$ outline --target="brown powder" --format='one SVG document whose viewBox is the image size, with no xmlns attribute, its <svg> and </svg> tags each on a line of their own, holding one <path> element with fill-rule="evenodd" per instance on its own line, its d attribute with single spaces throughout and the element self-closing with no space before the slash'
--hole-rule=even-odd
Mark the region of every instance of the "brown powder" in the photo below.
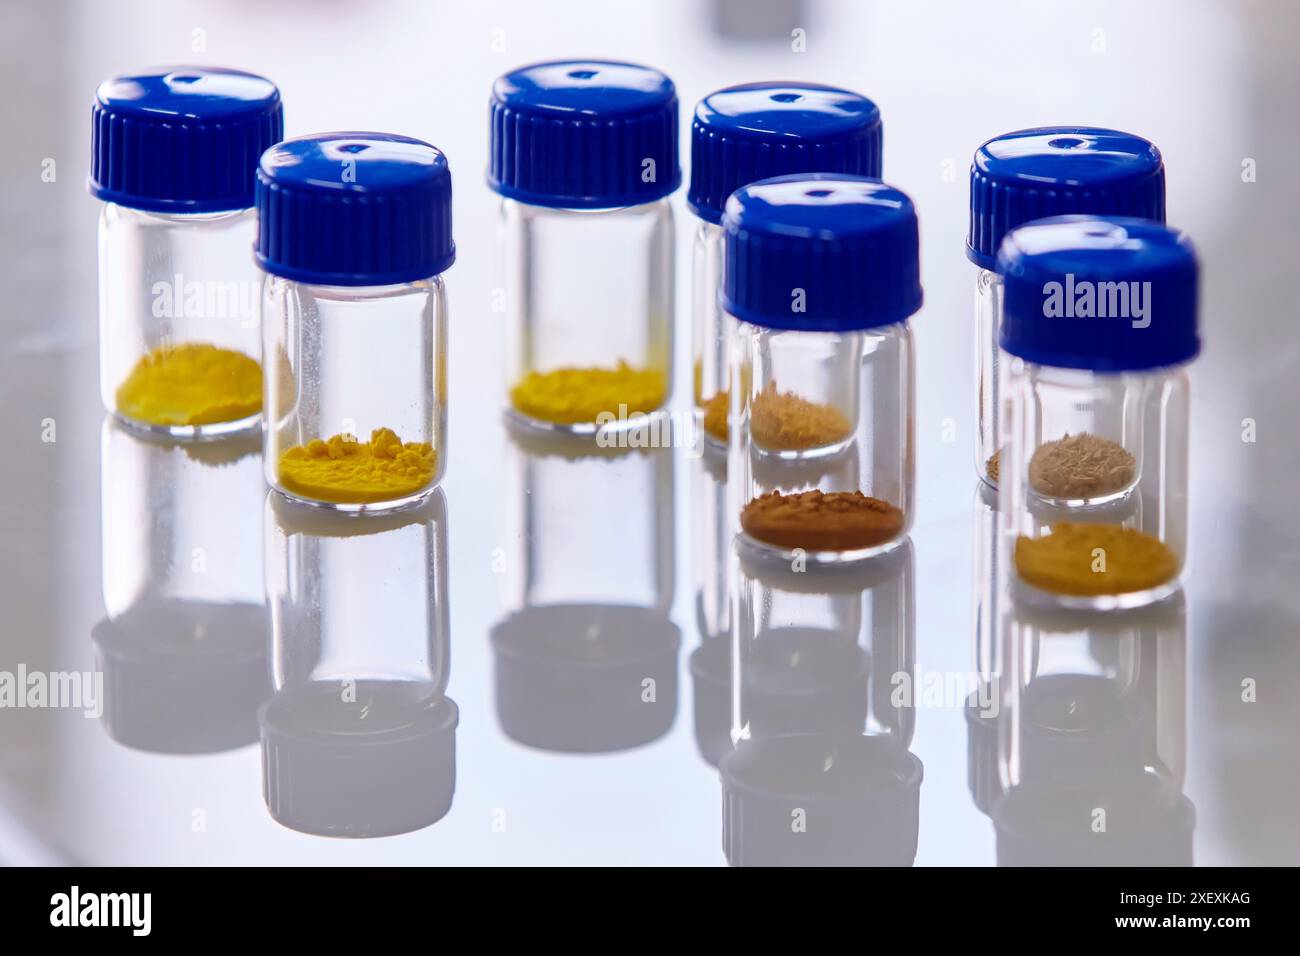
<svg viewBox="0 0 1300 956">
<path fill-rule="evenodd" d="M 815 490 L 787 495 L 775 490 L 752 500 L 741 511 L 741 528 L 753 539 L 784 548 L 800 548 L 811 551 L 852 551 L 885 544 L 900 534 L 904 524 L 904 512 L 887 502 L 856 492 L 825 492 Z"/>
<path fill-rule="evenodd" d="M 990 480 L 995 483 L 999 481 L 1000 471 L 1000 450 L 993 453 L 987 460 L 985 466 L 987 475 Z"/>
<path fill-rule="evenodd" d="M 1119 443 L 1087 433 L 1067 435 L 1058 440 L 1045 443 L 1036 450 L 1029 463 L 1029 484 L 1038 494 L 1053 498 L 1082 499 L 1102 497 L 1125 489 L 1133 482 L 1136 468 L 1134 457 Z"/>
<path fill-rule="evenodd" d="M 833 445 L 846 439 L 852 431 L 851 423 L 840 410 L 831 405 L 812 402 L 792 393 L 778 392 L 775 382 L 770 382 L 752 402 L 750 420 L 750 432 L 754 443 L 762 449 L 773 451 L 800 451 Z"/>
</svg>

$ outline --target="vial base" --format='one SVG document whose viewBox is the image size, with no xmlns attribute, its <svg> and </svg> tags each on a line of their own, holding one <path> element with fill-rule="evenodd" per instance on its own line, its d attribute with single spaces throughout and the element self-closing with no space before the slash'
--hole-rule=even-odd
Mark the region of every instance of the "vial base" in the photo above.
<svg viewBox="0 0 1300 956">
<path fill-rule="evenodd" d="M 513 407 L 508 407 L 505 412 L 508 423 L 521 427 L 538 434 L 587 438 L 617 435 L 645 429 L 649 436 L 669 433 L 671 426 L 670 412 L 663 408 L 650 412 L 634 412 L 625 417 L 614 418 L 607 422 L 597 422 L 559 423 L 530 416 Z M 654 442 L 641 447 L 656 447 Z"/>
<path fill-rule="evenodd" d="M 1124 510 L 1123 504 L 1132 494 L 1137 485 L 1134 480 L 1123 487 L 1105 494 L 1089 497 L 1063 497 L 1047 495 L 1029 488 L 1032 499 L 1030 505 L 1031 512 L 1037 513 L 1039 509 L 1078 509 L 1088 511 L 1097 511 Z"/>
<path fill-rule="evenodd" d="M 148 438 L 187 442 L 219 441 L 230 437 L 247 435 L 261 429 L 262 417 L 260 412 L 237 420 L 199 425 L 165 425 L 133 419 L 116 410 L 112 410 L 114 418 L 135 435 Z"/>
<path fill-rule="evenodd" d="M 1050 610 L 1095 611 L 1120 611 L 1141 608 L 1156 604 L 1167 599 L 1180 589 L 1179 575 L 1170 580 L 1154 587 L 1136 591 L 1094 595 L 1070 595 L 1045 590 L 1034 586 L 1017 577 L 1013 582 L 1014 598 L 1025 605 Z"/>
<path fill-rule="evenodd" d="M 908 539 L 905 529 L 892 539 L 871 547 L 851 550 L 810 550 L 774 545 L 760 540 L 742 531 L 736 535 L 736 546 L 744 560 L 784 565 L 789 568 L 797 565 L 804 568 L 813 567 L 843 567 L 866 562 L 896 550 Z"/>
<path fill-rule="evenodd" d="M 322 511 L 339 514 L 360 516 L 367 515 L 389 515 L 419 508 L 436 490 L 439 485 L 435 482 L 415 494 L 389 500 L 375 502 L 355 503 L 325 501 L 291 492 L 277 483 L 271 486 L 276 493 L 287 501 Z"/>
</svg>

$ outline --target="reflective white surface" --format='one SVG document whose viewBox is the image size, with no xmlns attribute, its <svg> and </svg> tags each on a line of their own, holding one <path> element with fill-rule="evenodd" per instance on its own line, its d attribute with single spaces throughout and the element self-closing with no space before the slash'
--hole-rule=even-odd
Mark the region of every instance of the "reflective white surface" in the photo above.
<svg viewBox="0 0 1300 956">
<path fill-rule="evenodd" d="M 205 756 L 158 755 L 124 747 L 78 709 L 0 709 L 0 861 L 64 859 L 89 863 L 723 864 L 718 773 L 696 751 L 688 656 L 697 646 L 690 470 L 700 464 L 676 453 L 673 618 L 679 629 L 677 716 L 669 732 L 643 747 L 607 754 L 559 754 L 517 745 L 499 728 L 491 632 L 510 606 L 519 542 L 509 539 L 507 512 L 523 507 L 500 417 L 505 326 L 493 308 L 496 198 L 484 186 L 486 98 L 493 77 L 521 62 L 591 52 L 658 65 L 677 81 L 685 129 L 695 100 L 723 84 L 765 79 L 818 80 L 859 90 L 879 102 L 886 127 L 884 176 L 914 197 L 920 215 L 926 307 L 913 319 L 917 354 L 915 579 L 917 679 L 975 671 L 975 506 L 971 267 L 964 257 L 968 160 L 977 143 L 1001 131 L 1049 123 L 1094 123 L 1142 133 L 1160 145 L 1168 167 L 1169 222 L 1191 232 L 1203 257 L 1204 354 L 1192 368 L 1190 553 L 1187 568 L 1187 796 L 1196 807 L 1196 863 L 1300 863 L 1300 514 L 1294 506 L 1300 430 L 1294 421 L 1300 348 L 1291 256 L 1300 243 L 1300 185 L 1297 181 L 1300 7 L 1287 3 L 808 3 L 794 24 L 806 31 L 806 52 L 791 51 L 790 23 L 774 21 L 766 42 L 719 39 L 709 3 L 264 3 L 33 3 L 8 12 L 0 46 L 7 148 L 0 152 L 0 256 L 6 333 L 0 346 L 0 543 L 0 672 L 90 670 L 96 661 L 90 631 L 104 618 L 94 239 L 97 205 L 84 191 L 91 95 L 104 76 L 162 62 L 216 63 L 266 73 L 282 87 L 288 135 L 352 127 L 425 137 L 448 153 L 455 182 L 458 262 L 447 277 L 451 291 L 449 464 L 450 696 L 460 705 L 454 803 L 438 824 L 400 837 L 346 841 L 307 836 L 275 824 L 264 805 L 258 745 Z M 994 829 L 969 795 L 965 711 L 942 704 L 917 709 L 911 751 L 924 764 L 916 864 L 992 864 Z M 677 410 L 689 409 L 689 226 L 678 193 Z M 637 490 L 589 501 L 615 539 Z"/>
</svg>

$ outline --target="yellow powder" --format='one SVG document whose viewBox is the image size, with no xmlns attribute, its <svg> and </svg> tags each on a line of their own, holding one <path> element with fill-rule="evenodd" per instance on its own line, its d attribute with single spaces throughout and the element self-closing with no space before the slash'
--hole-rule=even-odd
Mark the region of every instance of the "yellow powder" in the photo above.
<svg viewBox="0 0 1300 956">
<path fill-rule="evenodd" d="M 853 428 L 846 416 L 834 406 L 812 402 L 792 393 L 778 392 L 775 382 L 770 382 L 753 401 L 750 418 L 750 430 L 754 443 L 765 450 L 782 451 L 800 451 L 836 444 L 849 436 Z"/>
<path fill-rule="evenodd" d="M 1018 537 L 1015 550 L 1015 564 L 1020 577 L 1033 586 L 1059 594 L 1082 596 L 1118 594 L 1147 590 L 1172 580 L 1179 572 L 1178 559 L 1165 543 L 1155 537 L 1121 525 L 1061 522 L 1052 525 L 1051 533 L 1038 538 Z"/>
<path fill-rule="evenodd" d="M 511 403 L 520 412 L 534 419 L 565 425 L 593 423 L 601 413 L 619 414 L 621 405 L 626 406 L 627 414 L 654 412 L 664 403 L 666 390 L 666 376 L 658 369 L 636 369 L 621 360 L 616 368 L 562 368 L 547 372 L 530 371 L 510 392 Z"/>
<path fill-rule="evenodd" d="M 116 392 L 117 411 L 129 419 L 162 426 L 191 426 L 237 421 L 260 412 L 262 405 L 262 371 L 258 362 L 244 353 L 207 344 L 191 343 L 158 348 L 142 357 Z"/>
<path fill-rule="evenodd" d="M 400 499 L 422 492 L 433 478 L 437 457 L 430 444 L 414 442 L 403 443 L 391 429 L 381 428 L 373 431 L 369 442 L 359 442 L 353 435 L 336 435 L 327 440 L 315 439 L 305 445 L 291 447 L 281 454 L 278 469 L 280 482 L 286 490 L 309 499 L 335 503 L 362 504 Z"/>
<path fill-rule="evenodd" d="M 703 404 L 704 415 L 703 420 L 703 428 L 707 434 L 724 443 L 728 441 L 729 435 L 728 421 L 730 397 L 729 392 L 724 390 L 716 393 Z"/>
</svg>

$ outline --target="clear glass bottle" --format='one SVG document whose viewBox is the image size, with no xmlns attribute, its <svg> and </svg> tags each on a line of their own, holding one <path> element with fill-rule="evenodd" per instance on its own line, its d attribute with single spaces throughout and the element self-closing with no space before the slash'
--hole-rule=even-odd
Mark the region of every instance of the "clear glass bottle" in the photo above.
<svg viewBox="0 0 1300 956">
<path fill-rule="evenodd" d="M 1087 609 L 1131 607 L 1161 599 L 1176 590 L 1187 547 L 1188 439 L 1188 364 L 1200 350 L 1197 323 L 1197 260 L 1186 235 L 1147 220 L 1069 216 L 1036 221 L 1010 233 L 997 262 L 1007 290 L 1001 340 L 1005 370 L 1004 430 L 1007 458 L 1000 485 L 1000 509 L 1019 598 Z"/>
<path fill-rule="evenodd" d="M 510 427 L 510 487 L 503 539 L 517 544 L 517 553 L 503 557 L 506 616 L 492 629 L 497 717 L 505 733 L 514 740 L 541 749 L 560 752 L 607 752 L 642 745 L 663 736 L 671 727 L 676 714 L 680 631 L 669 617 L 675 592 L 673 452 L 668 447 L 636 450 L 602 446 L 589 438 Z M 616 530 L 612 532 L 609 515 L 592 502 L 619 501 Z"/>
<path fill-rule="evenodd" d="M 102 428 L 101 469 L 104 619 L 92 631 L 99 668 L 104 675 L 103 726 L 121 744 L 150 752 L 203 754 L 248 745 L 257 739 L 257 709 L 270 693 L 267 664 L 268 628 L 266 616 L 259 503 L 263 495 L 258 436 L 249 432 L 220 441 L 185 443 L 140 433 L 109 415 Z"/>
<path fill-rule="evenodd" d="M 741 543 L 787 563 L 829 564 L 860 560 L 900 544 L 910 527 L 913 510 L 913 343 L 908 318 L 920 308 L 917 219 L 910 199 L 876 179 L 810 173 L 761 181 L 732 194 L 723 223 L 728 236 L 722 306 L 733 323 L 731 420 L 733 424 L 728 469 L 733 514 Z"/>
<path fill-rule="evenodd" d="M 896 548 L 867 562 L 800 571 L 739 555 L 732 641 L 732 736 L 735 748 L 719 762 L 723 788 L 724 848 L 732 865 L 910 865 L 916 852 L 921 762 L 910 752 L 916 701 L 915 671 L 914 558 L 909 538 Z"/>
<path fill-rule="evenodd" d="M 1000 624 L 1004 673 L 998 747 L 999 778 L 1003 794 L 990 812 L 997 830 L 999 865 L 1191 865 L 1195 809 L 1182 792 L 1186 759 L 1186 639 L 1184 595 L 1180 589 L 1161 602 L 1138 609 L 1097 612 L 1009 604 Z"/>
<path fill-rule="evenodd" d="M 266 273 L 263 301 L 266 418 L 264 460 L 267 483 L 281 493 L 318 506 L 351 512 L 385 511 L 417 504 L 438 484 L 446 468 L 447 312 L 442 274 L 455 259 L 451 228 L 451 177 L 445 156 L 426 142 L 388 134 L 343 132 L 286 141 L 264 154 L 258 172 L 258 261 Z"/>
<path fill-rule="evenodd" d="M 672 383 L 674 288 L 673 213 L 667 197 L 680 185 L 676 91 L 669 77 L 650 68 L 608 61 L 562 61 L 530 65 L 499 77 L 492 92 L 489 184 L 500 194 L 505 306 L 508 316 L 508 381 L 510 413 L 520 422 L 537 428 L 586 434 L 622 427 L 630 415 L 655 413 L 667 403 Z"/>
<path fill-rule="evenodd" d="M 727 197 L 739 187 L 769 177 L 806 172 L 843 173 L 876 177 L 881 175 L 882 129 L 879 109 L 871 100 L 850 91 L 814 84 L 783 82 L 761 82 L 729 87 L 712 93 L 697 104 L 692 125 L 692 167 L 688 203 L 699 220 L 694 231 L 692 317 L 694 405 L 706 439 L 724 448 L 727 444 L 726 417 L 729 409 L 727 330 L 716 296 L 722 280 L 724 236 L 720 225 Z"/>
<path fill-rule="evenodd" d="M 408 832 L 434 823 L 449 811 L 455 784 L 455 735 L 459 708 L 446 695 L 450 657 L 446 502 L 438 489 L 416 508 L 359 522 L 337 512 L 314 508 L 272 492 L 266 496 L 265 525 L 266 594 L 271 608 L 273 696 L 261 710 L 265 800 L 274 818 L 292 829 L 324 835 L 366 837 Z"/>
<path fill-rule="evenodd" d="M 283 118 L 279 92 L 269 80 L 244 72 L 207 68 L 176 68 L 107 80 L 99 87 L 92 113 L 92 167 L 88 181 L 90 192 L 104 202 L 99 224 L 100 384 L 104 407 L 134 429 L 176 439 L 207 439 L 257 427 L 261 409 L 259 305 L 260 276 L 248 253 L 255 234 L 254 171 L 261 152 L 282 138 Z"/>
<path fill-rule="evenodd" d="M 995 271 L 995 258 L 1006 233 L 1030 220 L 1064 214 L 1120 215 L 1165 221 L 1165 177 L 1161 154 L 1152 143 L 1135 135 L 1102 128 L 1074 126 L 1032 128 L 1008 133 L 987 141 L 976 150 L 970 172 L 970 224 L 966 253 L 978 268 L 975 285 L 976 370 L 978 421 L 975 468 L 982 479 L 996 486 L 1001 464 L 999 342 L 1002 307 L 1001 280 Z"/>
</svg>

